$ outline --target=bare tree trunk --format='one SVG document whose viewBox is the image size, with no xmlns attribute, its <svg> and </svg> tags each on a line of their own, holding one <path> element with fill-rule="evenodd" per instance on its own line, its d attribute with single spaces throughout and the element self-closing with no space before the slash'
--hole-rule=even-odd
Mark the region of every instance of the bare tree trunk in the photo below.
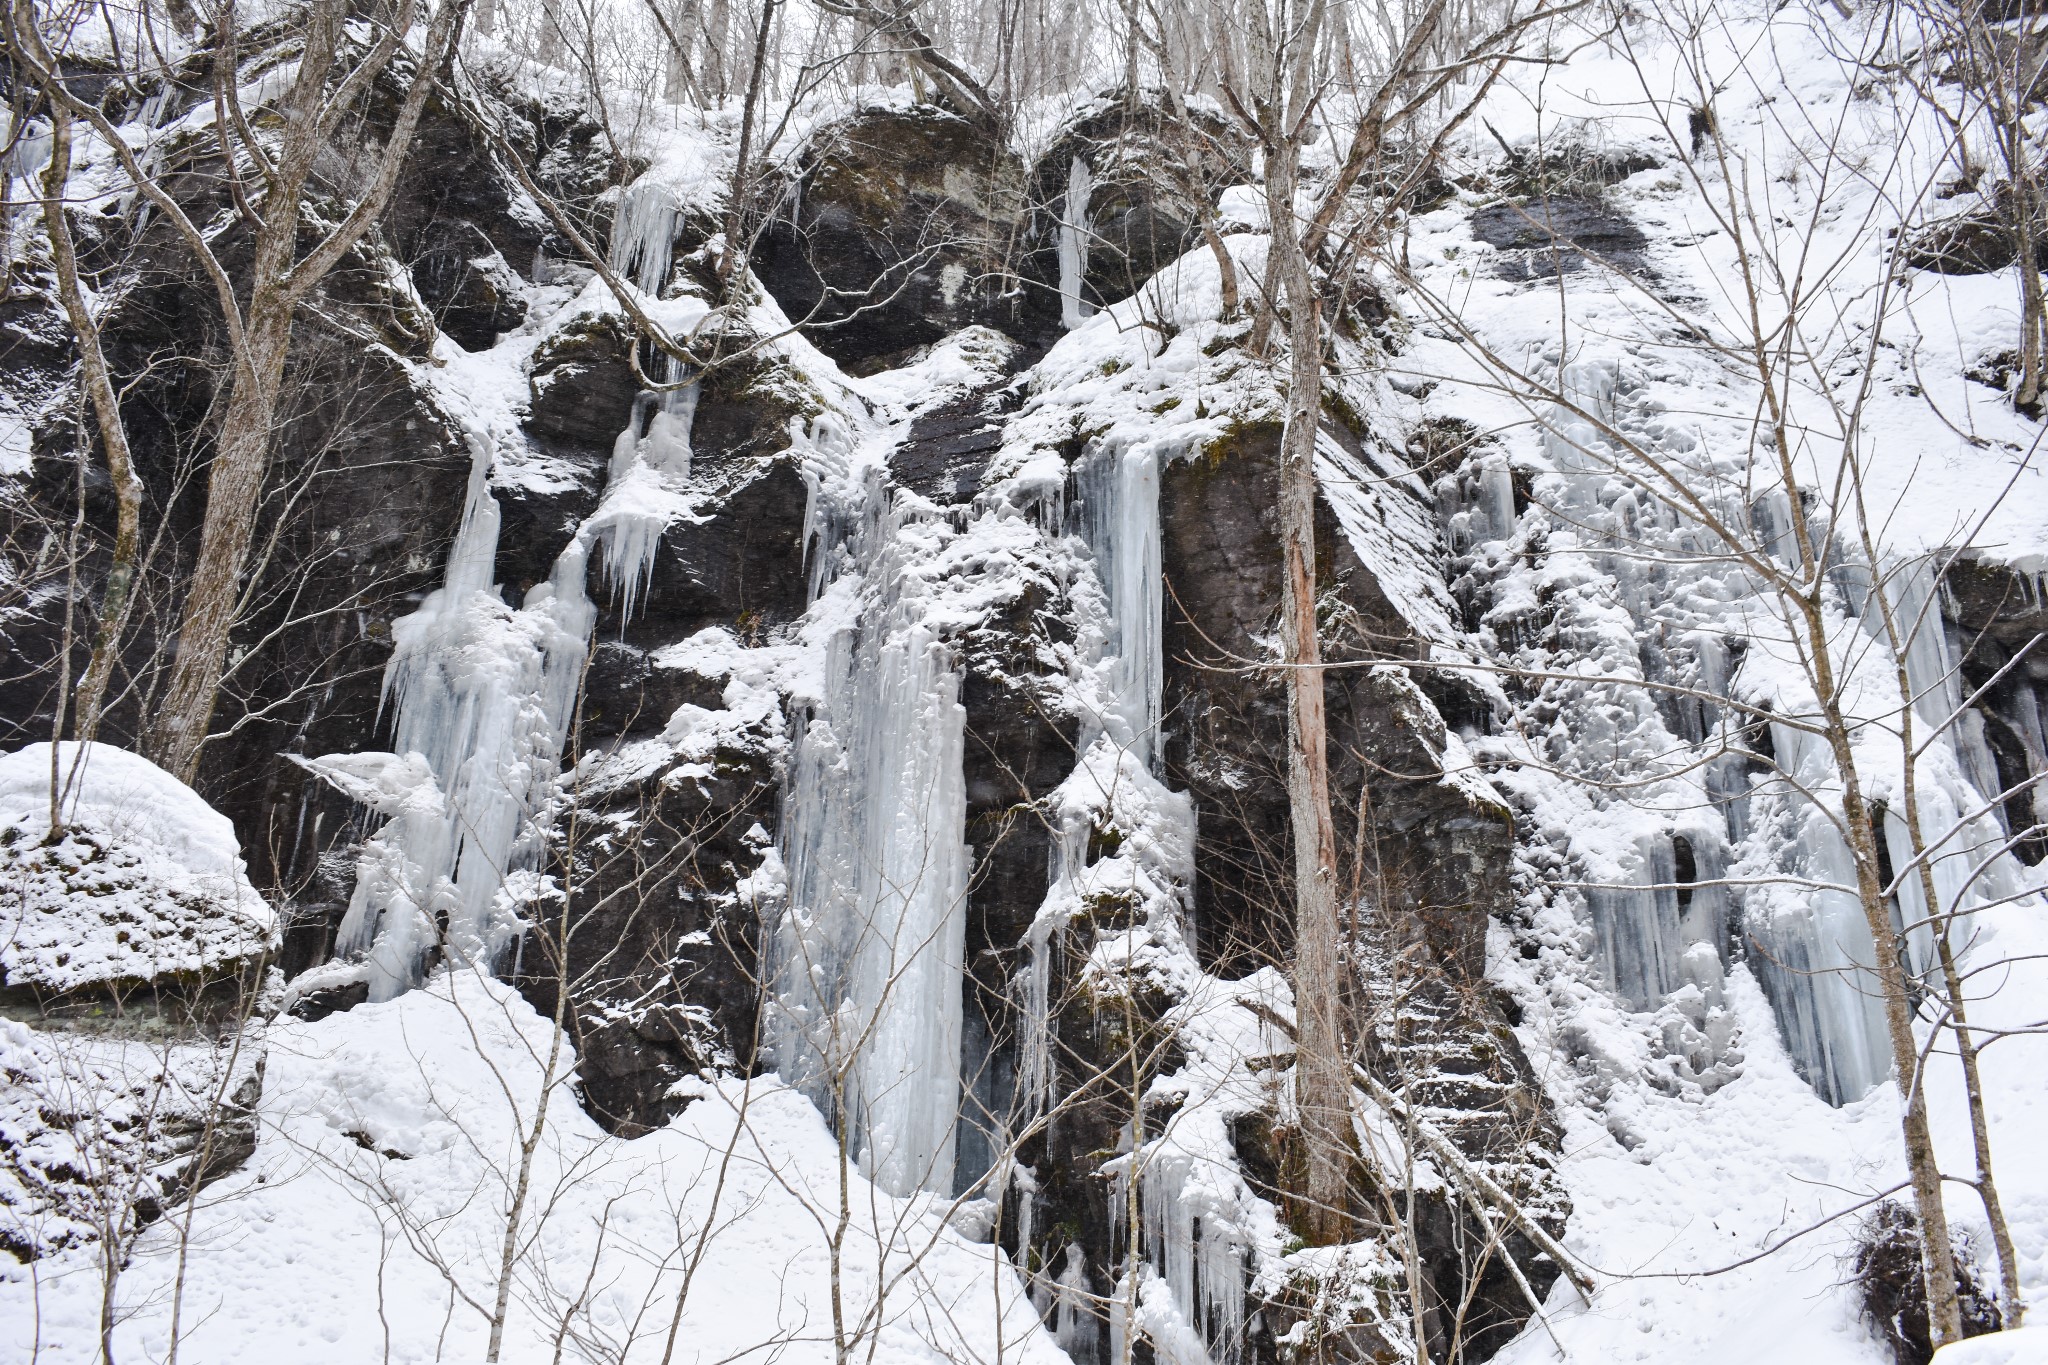
<svg viewBox="0 0 2048 1365">
<path fill-rule="evenodd" d="M 2021 373 L 2014 399 L 2016 407 L 2030 414 L 2039 412 L 2044 384 L 2044 367 L 2048 367 L 2048 297 L 2044 297 L 2042 274 L 2038 262 L 2036 195 L 2032 192 L 2031 173 L 2023 146 L 2009 161 L 2013 171 L 2011 195 L 2021 288 Z"/>
<path fill-rule="evenodd" d="M 59 296 L 79 349 L 82 380 L 105 451 L 116 504 L 116 531 L 91 656 L 75 700 L 74 734 L 80 741 L 91 741 L 96 735 L 120 642 L 131 612 L 134 575 L 139 557 L 139 527 L 142 496 L 98 326 L 84 297 L 73 239 L 64 206 L 71 161 L 71 117 L 60 105 L 52 105 L 52 154 L 44 179 L 43 213 L 51 246 Z"/>
<path fill-rule="evenodd" d="M 1828 739 L 1842 773 L 1844 815 L 1856 857 L 1859 895 L 1876 950 L 1888 1035 L 1903 1102 L 1901 1128 L 1919 1219 L 1932 1341 L 1936 1348 L 1962 1339 L 1956 1272 L 1943 1201 L 1942 1180 L 1928 1125 L 1918 1049 L 1912 1030 L 1913 1013 L 1900 966 L 1900 946 L 1879 879 L 1878 859 L 1869 812 L 1851 750 L 1848 727 L 1832 695 L 1824 701 Z"/>
<path fill-rule="evenodd" d="M 1806 673 L 1821 715 L 1820 727 L 1842 785 L 1842 814 L 1856 870 L 1858 896 L 1873 943 L 1893 1064 L 1902 1096 L 1901 1131 L 1918 1216 L 1932 1343 L 1937 1347 L 1962 1339 L 1955 1264 L 1943 1202 L 1942 1178 L 1927 1121 L 1924 1090 L 1898 939 L 1884 894 L 1871 819 L 1831 653 L 1832 641 L 1823 608 L 1823 557 L 1806 514 L 1792 439 L 1793 420 L 1781 389 L 1793 367 L 1789 356 L 1797 329 L 1783 324 L 1765 324 L 1763 306 L 1764 289 L 1750 252 L 1737 252 L 1741 296 L 1746 312 L 1745 362 L 1759 383 L 1763 405 L 1759 416 L 1790 508 L 1798 565 L 1796 580 L 1781 587 L 1797 612 Z M 1721 189 L 1729 201 L 1721 221 L 1737 228 L 1753 219 L 1754 206 L 1741 201 L 1740 179 L 1730 178 Z M 1727 175 L 1727 153 L 1721 152 L 1722 171 Z"/>
<path fill-rule="evenodd" d="M 724 228 L 724 242 L 718 259 L 718 275 L 722 292 L 729 290 L 743 229 L 743 215 L 748 199 L 748 177 L 759 101 L 770 31 L 775 12 L 781 0 L 763 0 L 745 103 Z"/>
<path fill-rule="evenodd" d="M 1957 967 L 1950 935 L 1950 916 L 1937 910 L 1938 905 L 1919 816 L 1913 763 L 1909 757 L 1905 768 L 1904 795 L 1912 853 L 1920 862 L 1920 877 L 1930 919 L 1939 918 L 1934 937 L 1963 1072 L 1977 1175 L 1975 1183 L 1990 1228 L 2001 1275 L 2001 1322 L 2004 1330 L 2016 1330 L 2023 1321 L 2025 1305 L 2022 1293 L 2017 1253 L 1996 1184 L 1978 1046 L 1969 1028 L 1962 976 Z"/>
<path fill-rule="evenodd" d="M 1269 152 L 1266 190 L 1291 345 L 1287 415 L 1280 454 L 1279 521 L 1283 560 L 1282 636 L 1289 719 L 1288 790 L 1296 888 L 1294 989 L 1297 1020 L 1296 1095 L 1306 1159 L 1305 1192 L 1314 1239 L 1328 1244 L 1343 1241 L 1348 1230 L 1352 1155 L 1350 1079 L 1339 1009 L 1342 982 L 1335 832 L 1330 800 L 1326 718 L 1316 606 L 1317 576 L 1314 538 L 1316 490 L 1314 456 L 1319 426 L 1322 367 L 1320 301 L 1293 222 L 1295 156 Z"/>
<path fill-rule="evenodd" d="M 189 784 L 195 776 L 205 736 L 215 708 L 254 528 L 256 510 L 267 470 L 271 436 L 291 331 L 291 312 L 273 310 L 268 318 L 250 318 L 248 368 L 230 393 L 209 473 L 205 516 L 199 549 L 187 593 L 170 680 L 149 739 L 152 758 Z"/>
<path fill-rule="evenodd" d="M 1936 1348 L 1961 1339 L 1961 1320 L 1954 1260 L 1943 1200 L 1942 1180 L 1928 1125 L 1911 1004 L 1906 991 L 1899 940 L 1884 893 L 1870 810 L 1855 757 L 1850 724 L 1843 711 L 1830 648 L 1831 640 L 1822 607 L 1820 557 L 1804 513 L 1787 426 L 1768 352 L 1760 341 L 1755 348 L 1781 480 L 1789 495 L 1803 587 L 1794 597 L 1804 630 L 1808 670 L 1822 716 L 1822 728 L 1842 785 L 1842 812 L 1857 872 L 1857 891 L 1874 947 L 1889 1041 L 1902 1100 L 1901 1130 L 1919 1221 L 1931 1338 Z M 1756 337 L 1770 335 L 1758 327 Z"/>
<path fill-rule="evenodd" d="M 1918 629 L 1940 629 L 1939 620 L 1908 622 L 1901 626 L 1881 585 L 1874 595 L 1884 625 L 1901 697 L 1900 726 L 1903 817 L 1928 919 L 1942 972 L 1944 990 L 1963 1071 L 1977 1177 L 1975 1184 L 1986 1213 L 2001 1273 L 2001 1322 L 2008 1331 L 2020 1325 L 2024 1311 L 2017 1254 L 1996 1185 L 1977 1043 L 1969 1028 L 1964 983 L 1957 966 L 1950 937 L 1953 909 L 1944 910 L 1932 873 L 1932 860 L 1924 833 L 1917 788 L 1918 774 L 1914 698 L 1906 664 L 1908 643 Z M 1866 559 L 1876 565 L 1875 546 L 1866 528 L 1863 537 Z M 1862 485 L 1860 467 L 1852 475 L 1860 509 Z M 1883 839 L 1883 830 L 1873 830 L 1873 839 Z"/>
<path fill-rule="evenodd" d="M 122 165 L 152 201 L 167 210 L 216 280 L 229 321 L 235 360 L 209 475 L 199 554 L 185 602 L 163 706 L 147 740 L 150 757 L 186 782 L 193 782 L 226 667 L 229 636 L 238 609 L 296 309 L 304 297 L 368 231 L 391 197 L 437 71 L 453 47 L 468 0 L 440 0 L 427 25 L 418 66 L 367 186 L 348 214 L 309 251 L 299 254 L 300 202 L 314 163 L 361 95 L 393 59 L 420 7 L 406 3 L 360 63 L 345 67 L 340 59 L 347 5 L 324 0 L 309 11 L 300 72 L 282 106 L 286 132 L 275 159 L 248 133 L 237 106 L 234 120 L 219 119 L 218 135 L 232 166 L 231 125 L 242 127 L 243 153 L 253 158 L 267 186 L 260 217 L 247 207 L 236 184 L 237 203 L 256 227 L 248 304 L 241 306 L 211 245 L 166 193 L 127 154 Z M 229 27 L 218 58 L 225 76 L 236 55 Z M 329 93 L 328 77 L 340 74 L 340 85 Z"/>
<path fill-rule="evenodd" d="M 708 17 L 703 21 L 706 26 L 705 59 L 705 97 L 721 102 L 729 96 L 728 56 L 727 45 L 730 21 L 729 0 L 711 0 Z"/>
</svg>

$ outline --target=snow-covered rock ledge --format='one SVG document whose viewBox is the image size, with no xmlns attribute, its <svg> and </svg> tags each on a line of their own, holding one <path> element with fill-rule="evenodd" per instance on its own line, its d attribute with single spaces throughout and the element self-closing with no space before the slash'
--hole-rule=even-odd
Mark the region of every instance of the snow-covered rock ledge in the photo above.
<svg viewBox="0 0 2048 1365">
<path fill-rule="evenodd" d="M 248 977 L 278 943 L 279 917 L 250 883 L 232 824 L 183 783 L 138 755 L 108 745 L 63 743 L 54 755 L 46 742 L 0 757 L 0 1009 L 20 1017 L 102 1011 L 110 999 L 118 1016 L 124 998 L 141 992 L 195 999 L 209 987 Z M 53 758 L 61 826 L 52 838 Z"/>
</svg>

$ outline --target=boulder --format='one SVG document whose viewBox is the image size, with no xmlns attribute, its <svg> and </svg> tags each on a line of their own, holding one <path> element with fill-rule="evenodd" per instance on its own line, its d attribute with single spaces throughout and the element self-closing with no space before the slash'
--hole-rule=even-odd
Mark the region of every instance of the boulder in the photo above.
<svg viewBox="0 0 2048 1365">
<path fill-rule="evenodd" d="M 824 352 L 850 367 L 874 367 L 973 323 L 1012 328 L 1021 302 L 1007 256 L 1026 218 L 1024 170 L 1018 158 L 980 126 L 932 106 L 902 110 L 871 110 L 820 131 L 799 156 L 752 256 L 753 271 L 786 312 Z"/>
<path fill-rule="evenodd" d="M 1135 98 L 1102 99 L 1061 133 L 1034 169 L 1030 186 L 1032 213 L 1023 269 L 1030 289 L 1027 307 L 1056 326 L 1060 317 L 1058 246 L 1060 228 L 1074 210 L 1067 202 L 1077 158 L 1087 167 L 1086 247 L 1080 294 L 1086 307 L 1099 308 L 1131 296 L 1155 273 L 1200 242 L 1200 216 L 1224 189 L 1250 181 L 1251 150 L 1237 130 L 1222 118 L 1191 109 L 1187 129 L 1169 117 L 1158 91 L 1146 91 Z"/>
</svg>

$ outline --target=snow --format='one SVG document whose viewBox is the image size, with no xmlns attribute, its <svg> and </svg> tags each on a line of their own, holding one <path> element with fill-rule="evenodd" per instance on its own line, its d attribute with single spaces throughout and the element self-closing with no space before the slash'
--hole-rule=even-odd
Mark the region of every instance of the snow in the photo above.
<svg viewBox="0 0 2048 1365">
<path fill-rule="evenodd" d="M 2023 1327 L 2019 1330 L 1994 1333 L 1944 1348 L 1935 1354 L 1932 1365 L 2035 1365 L 2048 1359 L 2048 1329 Z"/>
<path fill-rule="evenodd" d="M 275 946 L 279 927 L 275 911 L 250 885 L 232 824 L 180 781 L 141 756 L 107 745 L 66 742 L 55 753 L 65 833 L 49 844 L 53 746 L 40 742 L 0 757 L 0 859 L 8 885 L 0 944 L 0 980 L 48 994 L 182 977 L 195 980 L 253 963 Z"/>
<path fill-rule="evenodd" d="M 505 1361 L 550 1361 L 565 1325 L 579 1358 L 661 1361 L 671 1324 L 693 1358 L 720 1359 L 765 1349 L 792 1363 L 833 1361 L 834 1307 L 843 1313 L 848 1348 L 890 1365 L 954 1358 L 1052 1365 L 1061 1359 L 996 1249 L 966 1241 L 946 1224 L 944 1200 L 894 1198 L 852 1173 L 841 1204 L 838 1149 L 808 1100 L 772 1081 L 703 1081 L 676 1122 L 630 1143 L 606 1136 L 580 1111 L 567 1084 L 573 1056 L 550 1057 L 550 1025 L 509 988 L 460 970 L 395 999 L 309 1024 L 285 1018 L 268 1027 L 261 1142 L 249 1166 L 201 1195 L 182 1290 L 184 1359 L 289 1359 L 307 1364 L 482 1359 L 512 1187 L 543 1096 L 550 1100 L 533 1153 L 531 1195 L 517 1233 L 527 1258 L 512 1288 Z M 0 1317 L 39 1330 L 0 1334 L 0 1361 L 90 1361 L 97 1351 L 96 1261 L 76 1253 L 0 1280 Z M 123 1277 L 117 1359 L 161 1358 L 178 1284 L 177 1229 L 161 1224 L 144 1234 Z M 843 1299 L 833 1303 L 831 1229 L 843 1211 L 850 1221 L 840 1261 Z"/>
</svg>

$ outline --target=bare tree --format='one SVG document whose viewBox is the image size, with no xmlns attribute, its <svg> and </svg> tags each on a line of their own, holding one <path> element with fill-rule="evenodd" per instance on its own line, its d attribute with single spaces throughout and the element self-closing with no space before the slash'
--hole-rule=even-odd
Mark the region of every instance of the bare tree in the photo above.
<svg viewBox="0 0 2048 1365">
<path fill-rule="evenodd" d="M 2028 126 L 2044 95 L 2044 52 L 2036 28 L 2041 10 L 2030 0 L 2003 6 L 1981 0 L 1938 0 L 1908 6 L 1930 43 L 1910 69 L 1925 100 L 1953 127 L 1962 177 L 1987 198 L 2011 250 L 2020 293 L 2020 341 L 2013 400 L 2022 412 L 2038 413 L 2048 373 L 2048 288 L 2044 288 L 2042 265 L 2048 209 L 2041 196 L 2039 139 Z M 1989 169 L 1974 163 L 1970 148 L 1978 138 L 1989 143 L 2003 178 L 1987 187 L 1980 182 Z M 1943 241 L 1954 225 L 1935 224 L 1928 247 L 1937 257 L 1968 249 L 1962 242 Z"/>
<path fill-rule="evenodd" d="M 246 288 L 239 287 L 216 239 L 189 216 L 164 172 L 147 166 L 104 111 L 65 84 L 46 36 L 47 16 L 30 0 L 18 0 L 8 11 L 8 37 L 19 72 L 68 117 L 96 132 L 134 188 L 168 221 L 214 288 L 226 327 L 233 363 L 216 430 L 200 544 L 186 596 L 169 683 L 151 731 L 148 749 L 166 769 L 189 780 L 194 775 L 216 701 L 270 453 L 278 401 L 298 311 L 312 291 L 378 221 L 395 187 L 438 71 L 453 49 L 468 0 L 443 0 L 425 15 L 416 0 L 379 12 L 379 33 L 364 51 L 349 34 L 349 8 L 338 0 L 314 0 L 304 13 L 303 46 L 293 80 L 274 108 L 280 132 L 265 136 L 241 105 L 240 43 L 232 0 L 213 16 L 220 39 L 213 58 L 215 148 L 252 256 Z M 400 58 L 416 68 L 379 153 L 344 211 L 305 251 L 300 249 L 305 201 L 317 188 L 313 178 L 340 129 Z M 408 35 L 425 18 L 418 52 L 407 50 Z"/>
</svg>

